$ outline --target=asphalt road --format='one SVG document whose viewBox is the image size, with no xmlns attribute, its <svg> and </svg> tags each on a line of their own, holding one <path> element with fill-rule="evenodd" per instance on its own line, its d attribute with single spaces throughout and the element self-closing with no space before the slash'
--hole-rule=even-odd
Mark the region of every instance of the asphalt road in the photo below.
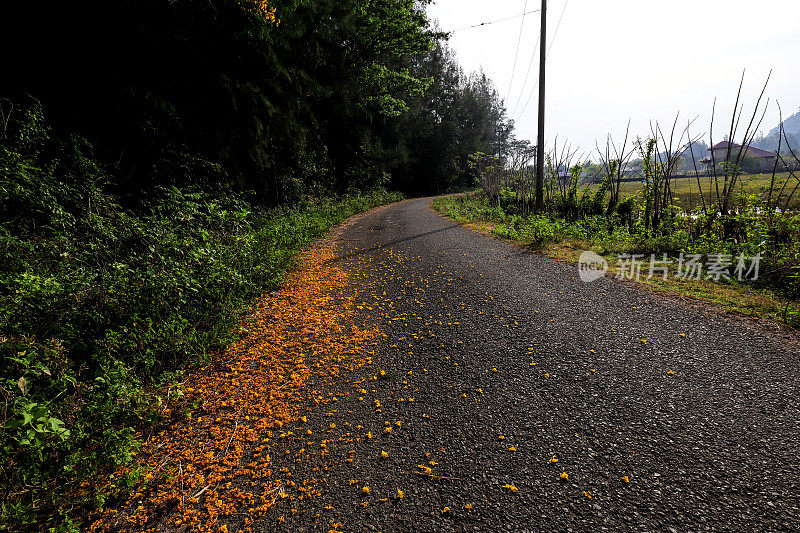
<svg viewBox="0 0 800 533">
<path fill-rule="evenodd" d="M 574 268 L 461 228 L 430 210 L 429 201 L 421 198 L 375 210 L 348 224 L 338 235 L 339 264 L 351 275 L 346 291 L 355 291 L 364 305 L 359 322 L 379 325 L 387 335 L 376 350 L 374 365 L 341 385 L 341 403 L 331 418 L 309 408 L 309 426 L 336 423 L 344 438 L 331 445 L 326 464 L 296 466 L 295 477 L 324 476 L 319 495 L 294 502 L 294 511 L 278 509 L 283 521 L 264 524 L 265 530 L 362 531 L 800 531 L 800 350 L 794 340 L 777 331 L 655 296 L 632 285 L 607 278 L 590 284 L 581 282 Z M 383 379 L 369 379 L 381 368 L 387 373 Z"/>
</svg>

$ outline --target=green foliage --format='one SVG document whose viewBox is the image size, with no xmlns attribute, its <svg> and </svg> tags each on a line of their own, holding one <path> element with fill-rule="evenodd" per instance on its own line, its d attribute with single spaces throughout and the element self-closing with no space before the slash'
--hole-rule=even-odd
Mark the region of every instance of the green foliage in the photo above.
<svg viewBox="0 0 800 533">
<path fill-rule="evenodd" d="M 637 215 L 637 205 L 635 197 L 629 197 L 616 204 L 614 208 L 614 213 L 619 219 L 622 225 L 632 231 L 634 221 Z"/>
<path fill-rule="evenodd" d="M 93 156 L 91 146 L 76 136 L 66 142 L 51 138 L 38 106 L 31 106 L 8 131 L 8 138 L 0 144 L 0 386 L 6 406 L 0 429 L 0 475 L 3 479 L 0 527 L 48 527 L 66 502 L 72 508 L 97 505 L 130 487 L 134 479 L 117 479 L 111 487 L 81 487 L 81 482 L 101 471 L 129 462 L 137 446 L 133 430 L 153 420 L 160 401 L 159 384 L 170 379 L 186 362 L 202 358 L 235 339 L 235 325 L 247 301 L 280 283 L 296 251 L 347 217 L 398 197 L 381 191 L 326 199 L 303 198 L 293 206 L 267 210 L 253 206 L 240 195 L 218 191 L 213 194 L 198 188 L 159 187 L 134 209 L 125 207 L 103 190 L 110 177 Z"/>
<path fill-rule="evenodd" d="M 18 100 L 29 94 L 41 101 L 60 131 L 79 131 L 97 146 L 101 160 L 113 161 L 118 171 L 113 191 L 126 198 L 144 198 L 153 186 L 215 186 L 221 183 L 235 191 L 253 193 L 259 203 L 271 205 L 291 203 L 305 195 L 323 191 L 341 193 L 353 188 L 371 188 L 387 184 L 404 190 L 425 192 L 448 189 L 466 175 L 466 156 L 478 150 L 493 152 L 494 133 L 502 112 L 499 98 L 485 75 L 465 76 L 444 44 L 444 36 L 430 28 L 423 0 L 274 0 L 275 18 L 265 16 L 248 0 L 202 2 L 150 0 L 88 1 L 77 4 L 55 4 L 44 9 L 23 2 L 0 7 L 7 31 L 0 33 L 0 44 L 15 51 L 4 64 L 0 95 Z M 54 43 L 49 47 L 19 47 L 18 42 Z"/>
<path fill-rule="evenodd" d="M 434 201 L 434 208 L 461 223 L 492 222 L 491 231 L 496 235 L 537 247 L 566 240 L 578 241 L 612 255 L 630 253 L 650 255 L 666 253 L 673 257 L 683 252 L 689 254 L 726 254 L 735 258 L 741 254 L 750 257 L 760 254 L 760 276 L 756 284 L 769 289 L 793 302 L 800 296 L 800 218 L 794 214 L 765 213 L 758 208 L 763 203 L 757 198 L 750 203 L 751 208 L 739 214 L 717 217 L 674 210 L 655 229 L 646 227 L 647 195 L 629 197 L 617 204 L 614 212 L 607 214 L 592 214 L 596 197 L 585 192 L 582 197 L 579 214 L 575 219 L 536 215 L 522 216 L 511 191 L 506 190 L 500 198 L 500 207 L 496 207 L 485 195 L 477 194 L 443 198 Z M 786 321 L 795 325 L 800 315 L 795 306 L 787 306 Z M 596 205 L 602 208 L 602 200 Z"/>
<path fill-rule="evenodd" d="M 534 246 L 542 246 L 549 243 L 561 241 L 564 229 L 561 224 L 546 217 L 540 216 L 532 216 L 524 220 L 519 235 L 523 241 Z"/>
<path fill-rule="evenodd" d="M 476 182 L 467 162 L 471 153 L 497 151 L 497 125 L 511 131 L 499 96 L 485 74 L 466 76 L 424 14 L 428 0 L 276 0 L 265 3 L 234 0 L 207 2 L 148 0 L 92 1 L 47 5 L 20 2 L 0 5 L 0 43 L 7 51 L 0 83 L 0 384 L 6 406 L 0 431 L 0 474 L 3 478 L 0 529 L 69 527 L 82 508 L 102 505 L 135 482 L 135 472 L 104 487 L 81 484 L 99 471 L 129 462 L 137 446 L 134 429 L 152 422 L 161 384 L 177 377 L 186 362 L 202 358 L 234 339 L 234 326 L 246 302 L 280 283 L 297 250 L 351 214 L 399 198 L 382 187 L 424 192 L 470 187 Z M 19 46 L 32 41 L 44 46 Z"/>
<path fill-rule="evenodd" d="M 510 129 L 501 100 L 490 80 L 483 74 L 464 75 L 452 51 L 444 42 L 438 42 L 434 49 L 411 59 L 408 67 L 418 78 L 433 80 L 423 95 L 408 100 L 408 112 L 394 120 L 388 121 L 383 143 L 399 147 L 391 153 L 394 157 L 391 163 L 392 183 L 408 192 L 431 193 L 473 189 L 484 177 L 473 163 L 477 153 L 496 154 L 498 140 L 497 129 L 502 126 L 505 132 Z"/>
<path fill-rule="evenodd" d="M 460 195 L 441 198 L 434 200 L 433 205 L 437 210 L 460 223 L 469 222 L 477 220 L 496 222 L 500 222 L 504 221 L 506 216 L 503 209 L 495 205 L 486 197 L 481 197 L 465 195 Z"/>
</svg>

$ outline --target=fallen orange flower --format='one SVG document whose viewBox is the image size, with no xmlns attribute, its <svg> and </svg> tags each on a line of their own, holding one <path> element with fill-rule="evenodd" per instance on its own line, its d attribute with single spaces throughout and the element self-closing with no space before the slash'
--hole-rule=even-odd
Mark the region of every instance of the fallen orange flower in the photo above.
<svg viewBox="0 0 800 533">
<path fill-rule="evenodd" d="M 141 436 L 142 447 L 131 470 L 142 469 L 148 472 L 132 498 L 95 516 L 90 531 L 134 531 L 159 530 L 179 524 L 190 531 L 219 531 L 232 516 L 244 514 L 245 526 L 264 516 L 279 499 L 301 497 L 315 493 L 307 487 L 311 480 L 296 485 L 288 471 L 276 471 L 269 455 L 277 443 L 296 438 L 286 425 L 308 419 L 298 411 L 306 399 L 321 405 L 338 399 L 307 388 L 311 381 L 325 383 L 370 363 L 364 346 L 381 334 L 378 329 L 344 328 L 347 318 L 357 312 L 353 297 L 336 297 L 348 276 L 334 261 L 333 245 L 328 241 L 305 253 L 296 272 L 289 279 L 285 287 L 255 301 L 243 325 L 247 335 L 226 350 L 193 368 L 183 388 L 184 398 L 170 408 L 171 418 L 149 437 Z M 327 453 L 325 440 L 318 449 L 323 456 Z M 128 472 L 118 471 L 116 478 Z M 283 446 L 279 453 L 289 453 Z"/>
</svg>

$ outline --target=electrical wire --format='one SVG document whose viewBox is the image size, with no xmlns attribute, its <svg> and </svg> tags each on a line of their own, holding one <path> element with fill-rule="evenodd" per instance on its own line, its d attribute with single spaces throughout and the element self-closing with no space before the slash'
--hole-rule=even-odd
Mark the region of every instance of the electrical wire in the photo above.
<svg viewBox="0 0 800 533">
<path fill-rule="evenodd" d="M 525 19 L 525 12 L 526 14 L 528 0 L 525 0 L 523 10 L 522 9 L 523 14 L 521 20 L 517 43 L 512 67 L 512 71 L 509 83 L 507 94 L 505 100 L 507 102 L 510 96 L 514 78 L 515 74 L 516 66 L 518 58 L 521 39 L 524 27 Z"/>
<path fill-rule="evenodd" d="M 453 33 L 465 30 L 486 26 L 522 17 L 526 16 L 533 13 L 540 12 L 542 9 L 536 9 L 524 13 L 520 15 L 516 15 L 504 18 L 463 27 L 448 31 L 444 33 Z"/>
<path fill-rule="evenodd" d="M 569 0 L 565 0 L 565 2 L 561 13 L 555 30 L 551 39 L 550 44 L 546 52 L 546 58 L 549 58 L 549 55 L 552 49 L 553 44 L 560 28 L 564 15 Z"/>
<path fill-rule="evenodd" d="M 569 0 L 565 0 L 565 2 L 555 30 L 552 37 L 549 45 L 546 50 L 545 57 L 547 59 L 552 49 L 552 47 L 563 19 L 564 14 Z M 538 77 L 537 75 L 537 79 L 527 101 L 520 114 L 521 117 L 527 108 L 531 100 L 539 81 Z M 541 41 L 541 38 L 538 40 Z"/>
<path fill-rule="evenodd" d="M 515 103 L 513 112 L 512 112 L 511 116 L 514 117 L 518 108 L 525 91 L 531 70 L 535 60 L 540 42 L 540 33 L 536 40 L 536 43 L 532 53 L 528 68 L 518 97 Z"/>
</svg>

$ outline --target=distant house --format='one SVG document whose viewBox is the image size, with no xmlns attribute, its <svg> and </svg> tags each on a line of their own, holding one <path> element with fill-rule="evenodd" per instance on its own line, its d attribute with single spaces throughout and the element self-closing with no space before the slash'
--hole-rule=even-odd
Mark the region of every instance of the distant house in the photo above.
<svg viewBox="0 0 800 533">
<path fill-rule="evenodd" d="M 720 165 L 727 159 L 729 147 L 731 159 L 735 159 L 743 148 L 739 144 L 722 141 L 707 150 L 712 153 L 700 161 L 706 170 L 711 170 L 715 164 Z M 775 164 L 776 153 L 752 147 L 748 147 L 743 154 L 747 159 L 753 160 L 757 171 L 764 171 L 771 170 Z"/>
<path fill-rule="evenodd" d="M 627 163 L 622 169 L 621 174 L 622 177 L 627 178 L 641 176 L 643 172 L 643 166 L 641 162 Z"/>
</svg>

